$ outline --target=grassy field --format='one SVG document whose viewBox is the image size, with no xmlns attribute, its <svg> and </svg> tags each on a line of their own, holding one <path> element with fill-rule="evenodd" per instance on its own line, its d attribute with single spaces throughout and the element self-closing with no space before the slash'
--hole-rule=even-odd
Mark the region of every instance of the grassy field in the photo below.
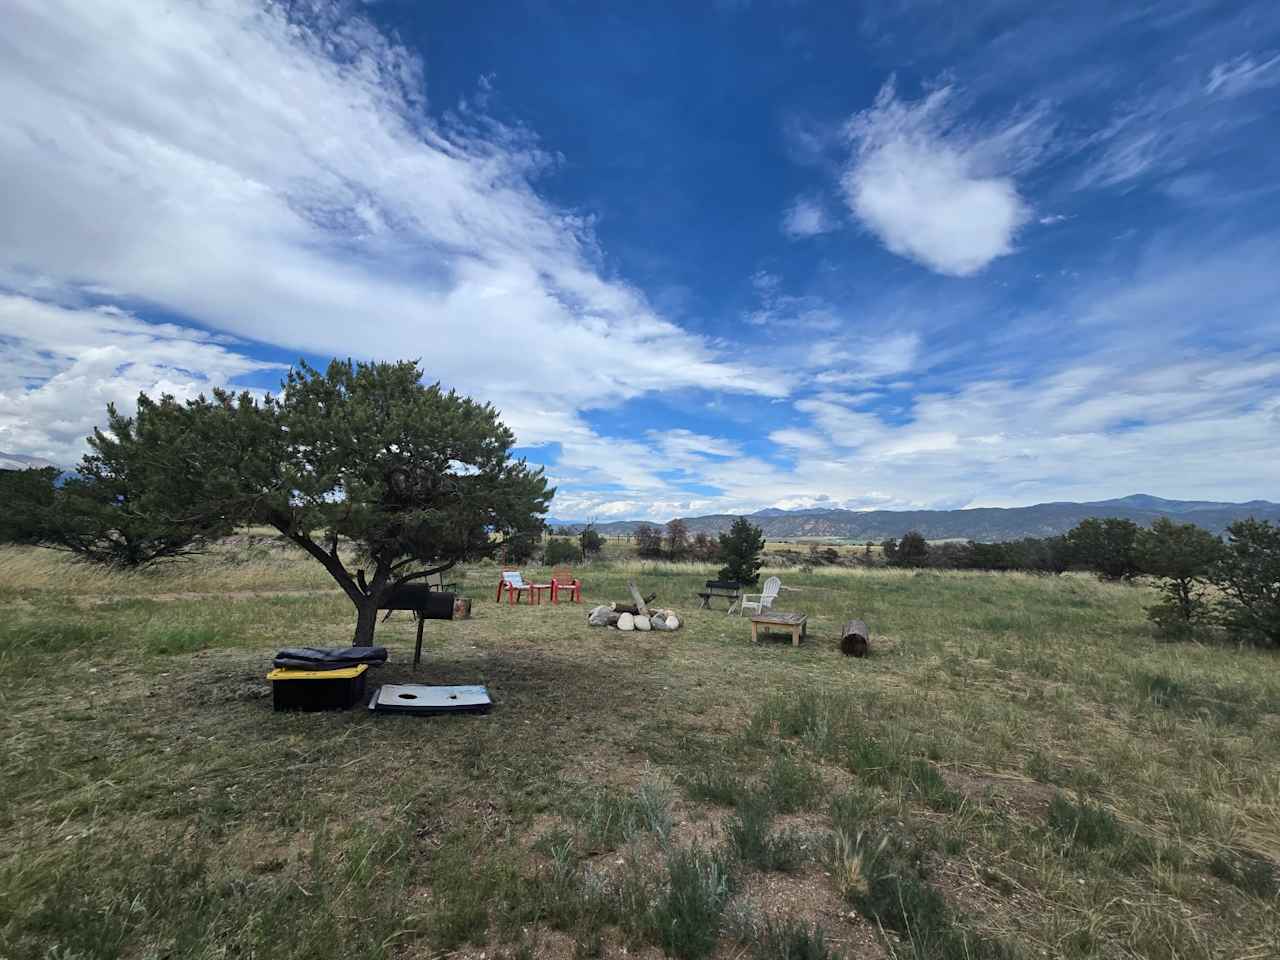
<svg viewBox="0 0 1280 960">
<path fill-rule="evenodd" d="M 680 957 L 1055 957 L 1272 958 L 1280 955 L 1276 865 L 1280 855 L 1280 666 L 1274 653 L 1156 642 L 1141 612 L 1153 592 L 1081 577 L 834 569 L 785 572 L 781 606 L 810 614 L 810 643 L 750 645 L 747 621 L 697 609 L 691 596 L 710 568 L 617 562 L 584 569 L 586 604 L 514 608 L 493 603 L 494 567 L 464 570 L 476 613 L 468 622 L 430 624 L 424 666 L 411 669 L 413 623 L 402 613 L 378 629 L 393 658 L 378 681 L 485 682 L 498 704 L 488 717 L 428 718 L 272 713 L 265 672 L 277 646 L 349 642 L 353 611 L 314 562 L 250 537 L 154 574 L 105 574 L 38 550 L 0 549 L 0 958 L 18 958 L 675 956 Z M 623 597 L 628 576 L 682 613 L 679 633 L 627 634 L 585 626 L 590 603 Z M 851 615 L 871 625 L 873 656 L 861 661 L 840 656 L 835 631 Z"/>
</svg>

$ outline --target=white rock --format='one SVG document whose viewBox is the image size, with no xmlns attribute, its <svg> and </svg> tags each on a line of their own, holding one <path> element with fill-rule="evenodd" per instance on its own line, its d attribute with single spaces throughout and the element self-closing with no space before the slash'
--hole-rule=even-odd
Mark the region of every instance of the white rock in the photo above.
<svg viewBox="0 0 1280 960">
<path fill-rule="evenodd" d="M 600 605 L 591 610 L 588 617 L 588 624 L 594 626 L 603 626 L 608 625 L 609 617 L 611 613 L 611 607 L 606 605 Z"/>
<path fill-rule="evenodd" d="M 680 620 L 673 614 L 666 618 L 666 629 L 671 630 L 677 630 L 680 626 Z"/>
<path fill-rule="evenodd" d="M 633 614 L 623 612 L 619 617 L 617 624 L 617 629 L 625 631 L 632 631 L 635 627 Z"/>
<path fill-rule="evenodd" d="M 641 615 L 634 618 L 634 629 L 642 631 L 648 631 L 652 629 L 651 620 L 649 617 Z"/>
</svg>

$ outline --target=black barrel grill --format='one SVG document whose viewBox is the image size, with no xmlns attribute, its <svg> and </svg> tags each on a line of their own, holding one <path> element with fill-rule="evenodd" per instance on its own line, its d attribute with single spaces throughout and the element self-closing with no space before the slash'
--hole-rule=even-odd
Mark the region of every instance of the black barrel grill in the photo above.
<svg viewBox="0 0 1280 960">
<path fill-rule="evenodd" d="M 410 611 L 414 614 L 417 626 L 414 660 L 415 667 L 420 663 L 423 636 L 424 620 L 452 620 L 454 616 L 456 593 L 434 591 L 424 584 L 404 584 L 396 589 L 379 604 L 379 609 L 389 612 L 400 610 Z"/>
</svg>

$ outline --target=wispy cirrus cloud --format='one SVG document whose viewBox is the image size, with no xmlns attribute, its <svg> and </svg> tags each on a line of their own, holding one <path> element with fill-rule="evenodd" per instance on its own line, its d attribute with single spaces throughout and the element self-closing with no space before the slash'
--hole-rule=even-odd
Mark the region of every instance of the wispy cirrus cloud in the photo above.
<svg viewBox="0 0 1280 960">
<path fill-rule="evenodd" d="M 1032 216 L 1031 207 L 1018 190 L 1015 174 L 1032 163 L 1045 145 L 1049 129 L 1045 113 L 1038 108 L 1003 124 L 980 130 L 962 123 L 955 107 L 956 91 L 950 85 L 930 91 L 917 101 L 902 100 L 891 79 L 881 90 L 872 107 L 856 115 L 846 127 L 853 152 L 840 181 L 851 213 L 893 253 L 916 261 L 939 273 L 959 277 L 972 276 L 997 258 L 1013 252 L 1016 235 Z"/>
<path fill-rule="evenodd" d="M 97 3 L 21 0 L 7 6 L 0 46 L 0 173 L 7 197 L 0 223 L 0 288 L 26 289 L 45 302 L 68 302 L 86 285 L 112 293 L 101 298 L 162 309 L 212 329 L 300 352 L 386 358 L 422 355 L 428 376 L 496 401 L 524 443 L 550 442 L 583 409 L 678 386 L 777 395 L 787 388 L 749 375 L 746 364 L 658 314 L 641 290 L 601 270 L 591 219 L 558 209 L 538 195 L 536 178 L 558 161 L 528 130 L 501 124 L 465 105 L 445 113 L 427 112 L 419 58 L 336 0 L 289 8 L 241 0 L 175 6 L 158 0 L 103 0 Z M 520 377 L 509 377 L 491 358 L 518 340 L 523 350 Z M 30 432 L 40 433 L 39 406 L 30 406 Z"/>
<path fill-rule="evenodd" d="M 1251 54 L 1245 53 L 1231 60 L 1216 64 L 1211 69 L 1204 85 L 1205 92 L 1210 95 L 1227 96 L 1237 96 L 1270 86 L 1280 85 L 1280 53 L 1258 60 Z"/>
</svg>

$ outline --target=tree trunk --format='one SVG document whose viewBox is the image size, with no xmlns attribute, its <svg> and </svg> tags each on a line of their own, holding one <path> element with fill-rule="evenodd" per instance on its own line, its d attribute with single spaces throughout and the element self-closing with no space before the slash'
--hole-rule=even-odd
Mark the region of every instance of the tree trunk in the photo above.
<svg viewBox="0 0 1280 960">
<path fill-rule="evenodd" d="M 357 622 L 352 643 L 354 647 L 368 647 L 373 645 L 374 634 L 377 621 L 378 610 L 376 597 L 366 597 L 364 601 L 356 605 L 357 611 Z"/>
</svg>

